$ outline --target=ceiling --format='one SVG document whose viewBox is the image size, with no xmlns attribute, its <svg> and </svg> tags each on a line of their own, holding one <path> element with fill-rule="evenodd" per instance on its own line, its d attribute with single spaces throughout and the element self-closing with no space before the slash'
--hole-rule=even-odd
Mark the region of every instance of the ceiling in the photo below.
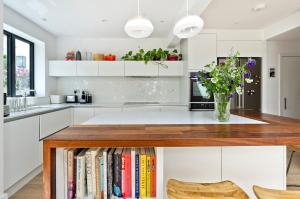
<svg viewBox="0 0 300 199">
<path fill-rule="evenodd" d="M 300 27 L 293 29 L 289 31 L 285 32 L 281 34 L 271 38 L 271 39 L 268 40 L 273 41 L 300 41 Z"/>
<path fill-rule="evenodd" d="M 4 4 L 42 27 L 52 33 L 59 36 L 79 36 L 102 37 L 127 37 L 123 29 L 127 20 L 137 15 L 137 0 L 54 0 L 4 0 Z M 283 18 L 300 9 L 300 0 L 205 0 L 190 0 L 191 14 L 201 14 L 205 22 L 205 28 L 220 29 L 261 29 Z M 184 0 L 140 0 L 141 4 L 141 11 L 142 15 L 148 17 L 152 22 L 154 26 L 154 31 L 151 37 L 167 37 L 171 32 L 176 21 L 185 14 L 186 4 Z M 251 10 L 256 4 L 264 1 L 268 6 L 265 10 L 258 12 L 254 12 Z M 207 5 L 211 1 L 211 2 L 205 11 L 203 12 Z"/>
<path fill-rule="evenodd" d="M 4 0 L 4 4 L 14 10 L 21 14 L 55 35 L 64 36 L 119 37 L 126 37 L 126 35 L 123 28 L 127 20 L 137 15 L 137 0 Z M 164 37 L 168 36 L 178 18 L 183 15 L 186 9 L 186 3 L 182 0 L 140 0 L 141 14 L 149 18 L 152 22 L 155 28 L 152 37 Z M 195 7 L 199 8 L 196 13 L 202 12 L 199 3 L 206 7 L 210 0 L 190 0 L 191 8 Z"/>
<path fill-rule="evenodd" d="M 213 0 L 205 11 L 202 16 L 206 24 L 206 28 L 219 29 L 261 29 L 287 16 L 300 9 L 300 0 Z M 256 5 L 262 3 L 266 3 L 266 9 L 258 12 L 253 12 L 252 10 Z"/>
</svg>

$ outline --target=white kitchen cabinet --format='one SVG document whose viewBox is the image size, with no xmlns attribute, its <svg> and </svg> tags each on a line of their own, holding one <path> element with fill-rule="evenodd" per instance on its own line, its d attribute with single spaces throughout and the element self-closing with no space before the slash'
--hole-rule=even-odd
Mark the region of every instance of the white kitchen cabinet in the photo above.
<svg viewBox="0 0 300 199">
<path fill-rule="evenodd" d="M 125 76 L 158 76 L 158 64 L 154 62 L 149 62 L 146 64 L 145 65 L 144 61 L 125 61 Z"/>
<path fill-rule="evenodd" d="M 216 34 L 200 34 L 192 38 L 188 39 L 187 47 L 188 49 L 187 54 L 187 58 L 189 71 L 197 71 L 201 69 L 204 66 L 213 62 L 213 61 L 217 62 L 217 38 Z"/>
<path fill-rule="evenodd" d="M 49 76 L 76 76 L 77 72 L 76 67 L 76 61 L 49 61 Z"/>
<path fill-rule="evenodd" d="M 98 70 L 99 62 L 95 61 L 77 61 L 77 76 L 98 76 Z"/>
<path fill-rule="evenodd" d="M 74 114 L 73 119 L 74 125 L 77 125 L 81 124 L 94 117 L 94 108 L 85 107 L 83 108 L 74 108 L 73 113 Z"/>
<path fill-rule="evenodd" d="M 72 121 L 71 114 L 71 109 L 63 109 L 65 110 L 61 110 L 45 114 L 41 115 L 40 118 L 40 139 L 42 139 L 65 128 L 71 125 L 71 119 Z"/>
<path fill-rule="evenodd" d="M 283 190 L 286 189 L 286 146 L 268 146 L 258 147 L 252 146 L 250 147 L 222 147 L 222 180 L 230 180 L 238 184 L 242 189 L 246 191 L 250 198 L 255 198 L 252 188 L 253 185 L 257 185 L 270 188 L 279 189 Z"/>
<path fill-rule="evenodd" d="M 181 180 L 189 182 L 216 182 L 221 181 L 221 147 L 180 147 L 170 148 L 166 147 L 164 150 L 164 170 L 163 168 L 164 176 L 164 187 L 166 187 L 167 181 L 170 179 L 174 179 Z M 167 198 L 166 194 L 164 198 Z"/>
<path fill-rule="evenodd" d="M 185 62 L 181 61 L 166 61 L 161 64 L 163 65 L 159 65 L 159 76 L 183 76 L 184 74 L 183 69 L 184 65 L 182 64 Z"/>
<path fill-rule="evenodd" d="M 120 107 L 115 107 L 109 108 L 105 107 L 101 107 L 99 108 L 95 108 L 94 110 L 94 114 L 95 116 L 100 115 L 105 115 L 106 113 L 113 112 L 121 112 L 122 110 L 122 108 Z"/>
<path fill-rule="evenodd" d="M 218 41 L 218 45 L 217 54 L 218 57 L 228 57 L 229 53 L 233 50 L 235 51 L 239 51 L 240 55 L 240 57 L 261 57 L 265 56 L 265 50 L 266 52 L 265 46 L 265 42 L 261 41 Z"/>
<path fill-rule="evenodd" d="M 99 76 L 124 76 L 124 61 L 102 61 L 100 62 L 99 63 Z"/>
<path fill-rule="evenodd" d="M 5 123 L 4 126 L 4 189 L 7 189 L 23 178 L 35 169 L 41 165 L 41 144 L 39 141 L 39 116 L 35 116 L 27 118 Z"/>
</svg>

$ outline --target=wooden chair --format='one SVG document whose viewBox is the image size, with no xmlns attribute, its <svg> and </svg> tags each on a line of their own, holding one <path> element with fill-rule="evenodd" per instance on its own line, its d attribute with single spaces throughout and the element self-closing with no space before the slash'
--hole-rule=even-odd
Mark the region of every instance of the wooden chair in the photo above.
<svg viewBox="0 0 300 199">
<path fill-rule="evenodd" d="M 276 190 L 268 189 L 257 186 L 253 186 L 253 188 L 254 192 L 258 199 L 299 199 L 300 197 L 300 191 L 286 191 Z"/>
<path fill-rule="evenodd" d="M 287 147 L 291 152 L 292 150 L 291 155 L 288 162 L 286 174 L 288 177 L 288 175 L 290 168 L 294 155 L 296 152 L 299 153 L 300 153 L 300 145 L 291 145 L 287 146 Z M 286 186 L 291 187 L 300 187 L 300 185 L 296 184 L 289 184 Z"/>
<path fill-rule="evenodd" d="M 195 183 L 183 182 L 172 179 L 170 179 L 167 184 L 167 190 L 168 198 L 171 199 L 249 199 L 248 195 L 238 186 L 232 182 L 228 181 L 221 182 L 217 183 Z"/>
</svg>

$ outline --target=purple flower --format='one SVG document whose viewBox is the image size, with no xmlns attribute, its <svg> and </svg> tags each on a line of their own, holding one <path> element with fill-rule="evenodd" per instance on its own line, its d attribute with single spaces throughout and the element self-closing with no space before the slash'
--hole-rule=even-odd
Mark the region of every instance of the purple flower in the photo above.
<svg viewBox="0 0 300 199">
<path fill-rule="evenodd" d="M 248 69 L 249 68 L 253 68 L 256 64 L 256 60 L 251 58 L 249 58 L 247 64 Z"/>
<path fill-rule="evenodd" d="M 242 84 L 238 85 L 242 88 L 244 88 L 244 85 Z"/>
<path fill-rule="evenodd" d="M 228 96 L 229 99 L 233 98 L 234 94 L 230 93 Z"/>
<path fill-rule="evenodd" d="M 245 76 L 243 77 L 247 78 L 251 77 L 251 72 L 249 71 L 243 75 Z"/>
<path fill-rule="evenodd" d="M 209 78 L 209 76 L 206 72 L 204 75 L 205 78 Z"/>
<path fill-rule="evenodd" d="M 202 81 L 201 77 L 198 77 L 197 79 L 198 81 Z"/>
</svg>

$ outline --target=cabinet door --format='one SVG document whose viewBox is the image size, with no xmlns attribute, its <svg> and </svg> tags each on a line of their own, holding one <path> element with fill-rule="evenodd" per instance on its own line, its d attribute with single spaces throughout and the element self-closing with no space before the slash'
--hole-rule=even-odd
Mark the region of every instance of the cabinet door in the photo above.
<svg viewBox="0 0 300 199">
<path fill-rule="evenodd" d="M 181 61 L 166 61 L 162 63 L 164 65 L 159 65 L 159 76 L 182 76 L 184 75 L 183 70 L 183 62 Z"/>
<path fill-rule="evenodd" d="M 76 76 L 76 61 L 49 61 L 49 76 Z"/>
<path fill-rule="evenodd" d="M 94 108 L 74 108 L 74 125 L 78 125 L 81 124 L 94 117 Z"/>
<path fill-rule="evenodd" d="M 71 125 L 71 109 L 64 109 L 66 110 L 62 110 L 49 113 L 41 115 L 40 118 L 40 139 L 42 139 L 65 128 Z"/>
<path fill-rule="evenodd" d="M 99 76 L 124 76 L 124 61 L 102 61 L 100 62 L 99 63 Z"/>
<path fill-rule="evenodd" d="M 188 64 L 189 70 L 199 70 L 204 66 L 213 62 L 213 61 L 217 62 L 217 47 L 216 34 L 199 34 L 199 35 L 189 39 L 188 42 Z"/>
<path fill-rule="evenodd" d="M 77 76 L 98 76 L 98 68 L 99 62 L 95 61 L 78 61 L 77 64 Z"/>
<path fill-rule="evenodd" d="M 7 189 L 27 175 L 41 164 L 40 156 L 39 129 L 39 116 L 35 116 L 10 122 L 4 124 L 4 180 L 4 188 Z"/>
<path fill-rule="evenodd" d="M 149 62 L 146 64 L 142 61 L 125 61 L 125 76 L 158 76 L 158 64 L 157 64 L 153 62 Z"/>
<path fill-rule="evenodd" d="M 221 147 L 183 147 L 169 148 L 165 147 L 163 151 L 164 151 L 164 187 L 166 187 L 167 181 L 170 179 L 174 179 L 186 181 L 191 182 L 216 182 L 221 181 Z M 167 198 L 166 194 L 164 198 Z"/>
<path fill-rule="evenodd" d="M 286 147 L 282 146 L 273 146 L 267 147 L 222 147 L 222 180 L 230 180 L 238 184 L 242 189 L 246 191 L 250 198 L 256 198 L 252 190 L 252 186 L 257 185 L 265 187 L 284 190 L 286 187 L 285 177 L 286 175 Z"/>
<path fill-rule="evenodd" d="M 104 108 L 96 108 L 94 109 L 95 115 L 95 116 L 100 115 L 105 115 L 105 113 L 112 112 L 121 112 L 122 110 L 123 109 L 118 107 L 114 108 L 108 108 L 102 107 Z"/>
</svg>

